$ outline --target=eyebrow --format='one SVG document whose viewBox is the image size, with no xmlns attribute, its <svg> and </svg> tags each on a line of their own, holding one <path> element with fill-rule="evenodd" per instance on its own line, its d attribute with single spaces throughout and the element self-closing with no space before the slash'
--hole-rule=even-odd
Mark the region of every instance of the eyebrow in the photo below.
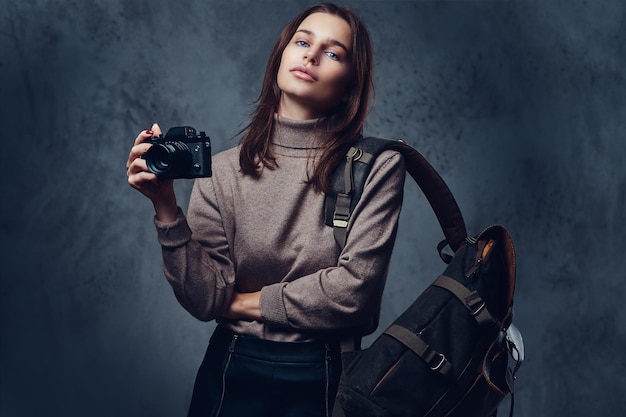
<svg viewBox="0 0 626 417">
<path fill-rule="evenodd" d="M 342 48 L 347 52 L 349 52 L 349 50 L 347 46 L 341 42 L 337 40 L 330 38 L 332 39 L 328 39 L 328 42 L 334 45 L 336 45 Z M 312 31 L 305 29 L 298 29 L 295 33 L 302 32 L 311 36 L 316 36 L 316 34 Z"/>
</svg>

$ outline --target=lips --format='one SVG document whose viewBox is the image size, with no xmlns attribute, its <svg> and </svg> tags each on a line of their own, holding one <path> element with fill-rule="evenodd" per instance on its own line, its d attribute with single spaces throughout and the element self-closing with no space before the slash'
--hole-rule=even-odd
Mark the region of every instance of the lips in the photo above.
<svg viewBox="0 0 626 417">
<path fill-rule="evenodd" d="M 294 76 L 303 80 L 310 81 L 317 81 L 317 76 L 308 68 L 304 66 L 300 65 L 295 67 L 290 70 Z"/>
</svg>

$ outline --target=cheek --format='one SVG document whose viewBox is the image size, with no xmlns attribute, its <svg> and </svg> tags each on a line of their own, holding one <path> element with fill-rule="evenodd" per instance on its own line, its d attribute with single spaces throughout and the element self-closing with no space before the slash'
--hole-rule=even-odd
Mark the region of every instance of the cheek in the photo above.
<svg viewBox="0 0 626 417">
<path fill-rule="evenodd" d="M 287 64 L 285 63 L 284 54 L 281 58 L 280 64 L 278 70 L 276 74 L 276 80 L 278 84 L 279 88 L 284 80 L 285 80 L 285 72 L 289 72 L 287 70 Z"/>
<path fill-rule="evenodd" d="M 336 71 L 330 78 L 331 81 L 330 86 L 334 90 L 336 91 L 337 96 L 343 96 L 347 92 L 350 78 L 351 78 L 351 71 L 342 70 Z"/>
</svg>

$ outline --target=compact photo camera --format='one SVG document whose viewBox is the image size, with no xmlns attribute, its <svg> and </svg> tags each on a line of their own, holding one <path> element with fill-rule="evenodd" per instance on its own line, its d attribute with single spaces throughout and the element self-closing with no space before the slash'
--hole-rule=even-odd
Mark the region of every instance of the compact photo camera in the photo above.
<svg viewBox="0 0 626 417">
<path fill-rule="evenodd" d="M 208 177 L 212 176 L 211 163 L 211 147 L 210 138 L 203 132 L 197 133 L 193 127 L 185 126 L 171 127 L 165 135 L 161 135 L 150 138 L 145 142 L 153 144 L 142 158 L 146 160 L 148 169 L 153 173 L 162 178 L 167 179 Z"/>
</svg>

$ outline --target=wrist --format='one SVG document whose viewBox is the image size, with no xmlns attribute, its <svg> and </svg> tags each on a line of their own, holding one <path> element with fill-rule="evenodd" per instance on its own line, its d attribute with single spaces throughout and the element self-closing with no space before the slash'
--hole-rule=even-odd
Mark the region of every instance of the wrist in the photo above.
<svg viewBox="0 0 626 417">
<path fill-rule="evenodd" d="M 255 292 L 253 293 L 236 293 L 235 297 L 231 305 L 231 310 L 234 315 L 241 318 L 255 320 L 261 320 L 260 303 L 260 292 Z"/>
<path fill-rule="evenodd" d="M 158 200 L 153 202 L 153 204 L 157 220 L 164 223 L 170 223 L 174 222 L 177 218 L 178 212 L 178 207 L 175 199 L 171 200 L 163 201 Z"/>
</svg>

